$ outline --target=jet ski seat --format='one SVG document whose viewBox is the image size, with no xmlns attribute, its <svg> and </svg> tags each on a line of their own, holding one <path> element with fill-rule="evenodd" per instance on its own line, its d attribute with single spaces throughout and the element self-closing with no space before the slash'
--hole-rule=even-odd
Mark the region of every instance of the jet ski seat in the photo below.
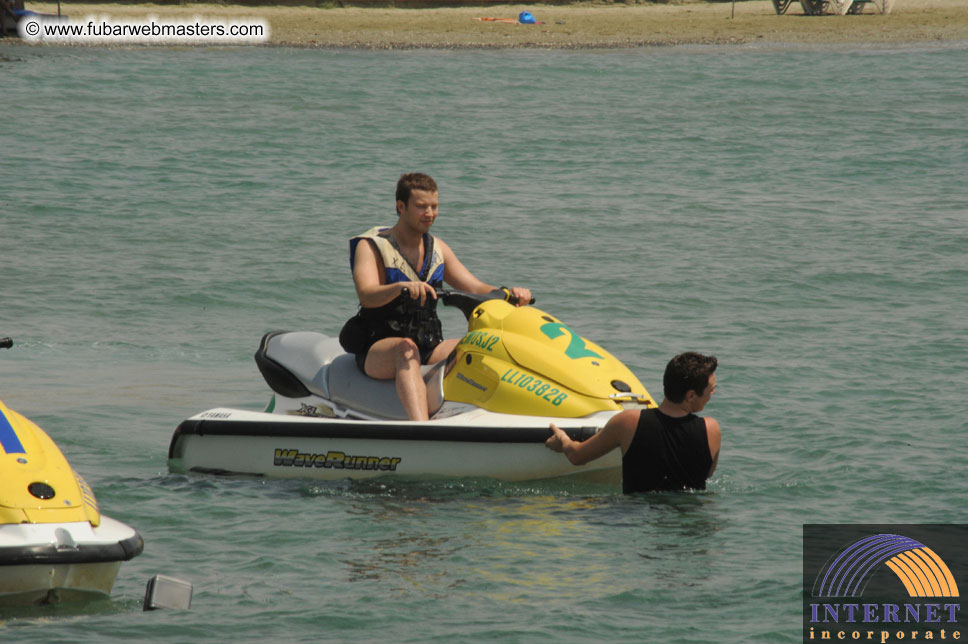
<svg viewBox="0 0 968 644">
<path fill-rule="evenodd" d="M 356 365 L 354 356 L 344 351 L 337 338 L 313 331 L 286 332 L 278 331 L 265 334 L 254 358 L 266 381 L 275 392 L 290 399 L 317 396 L 372 417 L 407 421 L 407 416 L 397 394 L 394 381 L 373 379 L 362 373 Z M 443 362 L 421 368 L 428 385 L 428 402 L 431 415 L 439 409 L 443 402 Z"/>
<path fill-rule="evenodd" d="M 326 368 L 326 377 L 330 394 L 329 399 L 339 404 L 375 417 L 398 420 L 409 419 L 400 400 L 393 380 L 378 380 L 365 375 L 357 366 L 353 355 L 344 353 L 333 360 Z M 442 379 L 444 362 L 420 367 L 427 385 L 429 409 L 431 416 L 439 409 L 443 402 Z"/>
</svg>

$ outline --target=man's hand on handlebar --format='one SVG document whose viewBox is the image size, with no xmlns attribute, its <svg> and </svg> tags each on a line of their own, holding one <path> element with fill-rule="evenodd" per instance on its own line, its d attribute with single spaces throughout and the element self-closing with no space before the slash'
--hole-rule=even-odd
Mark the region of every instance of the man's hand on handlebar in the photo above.
<svg viewBox="0 0 968 644">
<path fill-rule="evenodd" d="M 402 282 L 401 294 L 407 294 L 411 299 L 418 300 L 421 306 L 425 305 L 428 297 L 433 299 L 437 299 L 437 293 L 433 286 L 425 282 Z"/>
<path fill-rule="evenodd" d="M 501 288 L 509 292 L 509 296 L 508 301 L 518 306 L 525 306 L 534 303 L 534 299 L 529 289 L 522 287 L 503 287 Z"/>
<path fill-rule="evenodd" d="M 509 302 L 515 306 L 526 306 L 529 304 L 534 304 L 534 297 L 531 296 L 531 291 L 521 286 L 516 286 L 512 287 L 502 286 L 500 290 L 504 291 L 505 295 L 505 301 Z"/>
<path fill-rule="evenodd" d="M 464 314 L 465 318 L 469 319 L 476 307 L 489 300 L 497 299 L 512 302 L 519 306 L 529 304 L 533 304 L 535 300 L 528 289 L 520 287 L 513 289 L 503 286 L 483 294 L 477 294 L 458 290 L 440 289 L 437 294 L 445 305 L 456 307 Z M 522 303 L 521 296 L 527 298 Z"/>
</svg>

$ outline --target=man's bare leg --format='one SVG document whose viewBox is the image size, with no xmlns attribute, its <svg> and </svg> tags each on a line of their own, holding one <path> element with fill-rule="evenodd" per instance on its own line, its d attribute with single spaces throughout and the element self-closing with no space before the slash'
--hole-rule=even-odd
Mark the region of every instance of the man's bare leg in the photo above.
<svg viewBox="0 0 968 644">
<path fill-rule="evenodd" d="M 446 358 L 456 346 L 461 339 L 446 339 L 436 346 L 428 360 L 428 364 L 432 365 Z"/>
<path fill-rule="evenodd" d="M 374 378 L 387 380 L 394 379 L 397 393 L 410 420 L 429 420 L 426 386 L 421 373 L 420 355 L 416 344 L 408 338 L 384 338 L 373 345 L 368 352 L 364 366 L 367 375 Z"/>
<path fill-rule="evenodd" d="M 422 377 L 419 351 L 415 343 L 407 338 L 386 338 L 375 343 L 368 352 L 364 366 L 367 376 L 379 379 L 394 379 L 397 393 L 410 420 L 429 420 L 429 415 L 426 385 Z M 460 340 L 452 339 L 441 342 L 433 351 L 428 362 L 432 364 L 446 358 Z"/>
</svg>

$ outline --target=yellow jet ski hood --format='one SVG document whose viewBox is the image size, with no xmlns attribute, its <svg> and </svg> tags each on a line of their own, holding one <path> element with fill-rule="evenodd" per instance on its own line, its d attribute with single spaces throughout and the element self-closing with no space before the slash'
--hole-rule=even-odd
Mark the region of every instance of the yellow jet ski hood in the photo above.
<svg viewBox="0 0 968 644">
<path fill-rule="evenodd" d="M 73 470 L 54 442 L 35 424 L 0 401 L 0 498 L 0 523 L 47 523 L 77 521 L 88 521 L 93 526 L 100 525 L 100 512 L 94 495 L 87 483 Z"/>
<path fill-rule="evenodd" d="M 477 307 L 469 321 L 469 331 L 488 330 L 499 337 L 509 357 L 516 363 L 537 372 L 577 393 L 594 398 L 621 398 L 624 393 L 652 400 L 644 386 L 624 364 L 599 345 L 583 337 L 559 320 L 539 309 L 532 307 L 516 307 L 501 300 L 490 300 Z"/>
</svg>

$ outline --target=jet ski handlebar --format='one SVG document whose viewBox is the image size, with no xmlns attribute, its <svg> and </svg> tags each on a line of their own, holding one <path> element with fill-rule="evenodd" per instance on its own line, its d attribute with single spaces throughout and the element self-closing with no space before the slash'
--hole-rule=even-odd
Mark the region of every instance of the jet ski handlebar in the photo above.
<svg viewBox="0 0 968 644">
<path fill-rule="evenodd" d="M 511 290 L 506 287 L 502 287 L 483 294 L 477 294 L 458 290 L 446 289 L 437 289 L 437 293 L 438 297 L 445 305 L 457 308 L 464 314 L 465 318 L 469 320 L 472 313 L 479 305 L 489 300 L 498 299 L 511 302 L 513 297 Z M 532 297 L 529 304 L 533 304 L 536 300 Z"/>
</svg>

